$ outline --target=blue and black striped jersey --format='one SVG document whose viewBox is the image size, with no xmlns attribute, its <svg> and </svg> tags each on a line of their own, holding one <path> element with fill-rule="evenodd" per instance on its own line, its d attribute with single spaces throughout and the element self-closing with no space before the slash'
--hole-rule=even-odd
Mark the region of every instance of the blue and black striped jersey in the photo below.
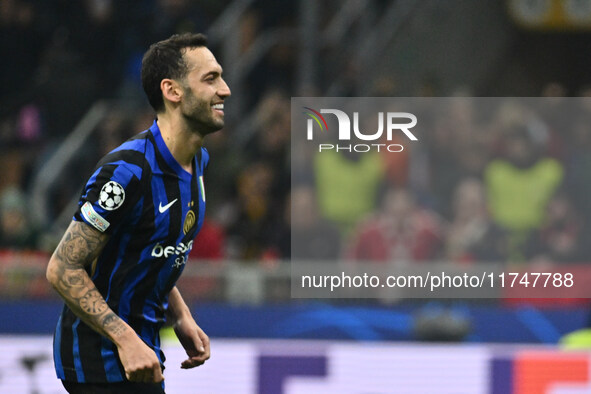
<svg viewBox="0 0 591 394">
<path fill-rule="evenodd" d="M 192 175 L 183 169 L 168 150 L 155 120 L 151 128 L 129 140 L 103 158 L 83 189 L 74 220 L 84 222 L 100 231 L 110 234 L 110 239 L 97 260 L 89 270 L 89 274 L 110 308 L 131 326 L 136 332 L 156 353 L 163 365 L 164 356 L 160 348 L 159 331 L 165 320 L 165 311 L 168 305 L 168 295 L 184 268 L 195 237 L 203 222 L 205 208 L 204 171 L 209 159 L 208 151 L 204 148 L 195 156 Z M 77 382 L 117 382 L 126 378 L 114 344 L 81 321 L 68 307 L 64 306 L 54 337 L 54 360 L 58 378 Z"/>
</svg>

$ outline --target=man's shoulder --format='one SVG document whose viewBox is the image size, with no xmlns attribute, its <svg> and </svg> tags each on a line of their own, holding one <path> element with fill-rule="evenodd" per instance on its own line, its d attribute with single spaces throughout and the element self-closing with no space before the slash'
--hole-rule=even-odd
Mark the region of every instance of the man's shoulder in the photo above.
<svg viewBox="0 0 591 394">
<path fill-rule="evenodd" d="M 110 152 L 109 154 L 120 152 L 123 154 L 129 154 L 132 152 L 139 152 L 146 153 L 146 146 L 149 142 L 151 138 L 151 134 L 150 130 L 146 130 L 129 139 Z"/>
<path fill-rule="evenodd" d="M 107 154 L 99 161 L 98 166 L 99 167 L 106 165 L 115 165 L 129 170 L 134 173 L 141 172 L 149 158 L 149 152 L 151 151 L 147 146 L 149 143 L 149 129 L 131 138 Z"/>
</svg>

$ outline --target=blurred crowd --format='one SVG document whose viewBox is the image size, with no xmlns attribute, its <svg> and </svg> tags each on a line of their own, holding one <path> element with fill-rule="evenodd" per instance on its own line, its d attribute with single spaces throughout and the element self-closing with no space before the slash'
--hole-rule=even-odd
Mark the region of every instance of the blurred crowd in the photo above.
<svg viewBox="0 0 591 394">
<path fill-rule="evenodd" d="M 344 152 L 307 156 L 304 179 L 292 179 L 290 143 L 290 94 L 295 84 L 295 46 L 277 45 L 247 81 L 247 108 L 253 115 L 252 131 L 245 134 L 242 119 L 229 122 L 224 130 L 208 137 L 206 144 L 212 158 L 206 179 L 208 216 L 191 256 L 211 260 L 233 259 L 271 263 L 291 259 L 380 261 L 537 262 L 589 262 L 591 255 L 591 244 L 585 241 L 591 234 L 591 114 L 591 100 L 555 99 L 536 111 L 510 101 L 500 102 L 492 115 L 481 117 L 475 102 L 465 98 L 452 101 L 446 113 L 433 115 L 419 145 L 403 142 L 403 153 L 355 154 Z M 0 52 L 7 61 L 0 63 L 0 250 L 51 250 L 50 225 L 67 207 L 100 157 L 128 138 L 149 127 L 154 117 L 141 92 L 139 78 L 140 57 L 150 43 L 183 31 L 205 31 L 229 2 L 223 1 L 153 0 L 89 0 L 73 2 L 65 0 L 3 0 L 0 4 Z M 124 99 L 132 105 L 112 109 L 98 127 L 92 144 L 86 144 L 51 190 L 49 211 L 41 224 L 31 215 L 30 194 L 34 177 L 93 102 L 101 98 Z M 239 51 L 246 51 L 260 32 L 271 26 L 292 26 L 295 7 L 270 0 L 257 2 L 241 17 Z M 385 96 L 396 96 L 395 87 L 386 75 L 376 79 L 376 92 Z M 559 83 L 547 85 L 540 95 L 561 96 L 566 94 Z M 297 238 L 297 248 L 292 248 L 291 235 Z M 416 91 L 442 94 L 425 88 Z M 587 97 L 588 90 L 575 93 Z"/>
<path fill-rule="evenodd" d="M 415 106 L 418 122 L 416 129 L 419 141 L 399 140 L 405 149 L 400 153 L 380 152 L 357 153 L 349 149 L 317 151 L 298 153 L 304 160 L 296 160 L 292 193 L 292 258 L 402 263 L 441 261 L 466 264 L 487 262 L 520 264 L 587 263 L 591 257 L 591 248 L 587 240 L 591 234 L 591 212 L 588 195 L 590 185 L 591 101 L 588 97 L 558 97 L 530 99 L 449 97 L 431 99 Z"/>
<path fill-rule="evenodd" d="M 86 0 L 73 2 L 66 0 L 7 0 L 0 2 L 0 52 L 5 60 L 1 65 L 0 109 L 0 251 L 31 250 L 51 251 L 58 235 L 49 233 L 61 214 L 71 207 L 72 198 L 80 193 L 82 183 L 100 157 L 130 137 L 148 128 L 154 119 L 154 114 L 144 97 L 140 80 L 141 57 L 150 44 L 176 33 L 205 32 L 232 1 L 148 0 Z M 289 46 L 277 44 L 264 57 L 259 67 L 246 78 L 245 113 L 256 111 L 253 130 L 241 135 L 243 119 L 230 120 L 225 130 L 209 139 L 208 146 L 213 158 L 208 181 L 208 219 L 200 238 L 203 245 L 195 250 L 200 256 L 212 259 L 226 257 L 253 259 L 265 254 L 278 259 L 289 247 L 289 239 L 282 250 L 269 250 L 260 240 L 276 233 L 275 227 L 283 229 L 286 196 L 289 192 L 289 97 L 284 93 L 292 88 L 294 63 Z M 92 105 L 103 98 L 124 105 L 112 107 L 94 132 L 91 143 L 85 143 L 47 193 L 48 210 L 41 219 L 33 212 L 32 195 L 36 176 Z M 235 47 L 241 53 L 247 52 L 261 31 L 270 27 L 291 26 L 295 12 L 293 5 L 281 5 L 271 0 L 253 1 L 237 22 L 239 41 Z M 213 41 L 211 48 L 223 65 L 223 43 Z"/>
</svg>

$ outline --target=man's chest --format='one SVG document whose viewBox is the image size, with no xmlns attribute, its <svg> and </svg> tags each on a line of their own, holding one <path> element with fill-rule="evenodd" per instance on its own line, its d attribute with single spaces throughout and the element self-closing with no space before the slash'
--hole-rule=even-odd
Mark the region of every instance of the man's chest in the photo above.
<svg viewBox="0 0 591 394">
<path fill-rule="evenodd" d="M 154 175 L 145 189 L 141 208 L 136 211 L 138 223 L 137 229 L 145 234 L 150 234 L 150 241 L 172 246 L 180 242 L 188 243 L 194 239 L 203 222 L 205 207 L 205 197 L 202 177 L 196 175 L 190 179 L 181 179 L 174 177 L 162 175 Z"/>
</svg>

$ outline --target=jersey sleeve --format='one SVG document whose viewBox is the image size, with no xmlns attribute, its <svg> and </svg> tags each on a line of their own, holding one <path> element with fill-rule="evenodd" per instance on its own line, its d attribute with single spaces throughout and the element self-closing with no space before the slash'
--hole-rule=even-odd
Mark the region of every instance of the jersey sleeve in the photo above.
<svg viewBox="0 0 591 394">
<path fill-rule="evenodd" d="M 78 205 L 78 209 L 74 216 L 73 220 L 85 222 L 103 233 L 110 233 L 122 223 L 138 200 L 140 189 L 140 184 L 138 176 L 124 164 L 105 164 L 97 169 L 89 179 L 82 192 Z"/>
</svg>

